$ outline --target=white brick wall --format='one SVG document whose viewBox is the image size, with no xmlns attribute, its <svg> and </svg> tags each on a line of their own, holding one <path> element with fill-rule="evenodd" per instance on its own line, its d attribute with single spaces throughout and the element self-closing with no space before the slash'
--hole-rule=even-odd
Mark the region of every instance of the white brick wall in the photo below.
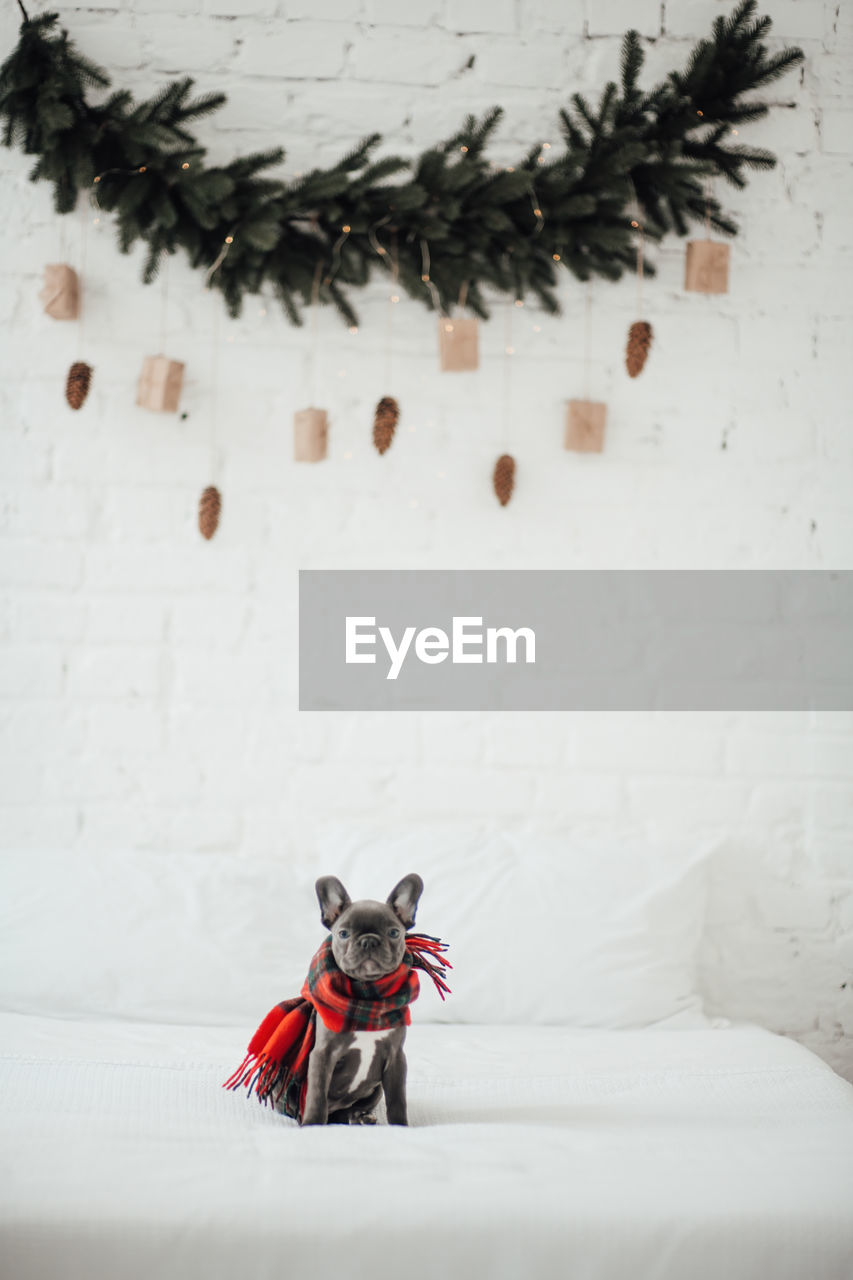
<svg viewBox="0 0 853 1280">
<path fill-rule="evenodd" d="M 298 567 L 849 567 L 853 548 L 850 338 L 853 304 L 850 17 L 834 3 L 767 0 L 781 38 L 803 44 L 807 65 L 769 90 L 782 108 L 743 136 L 780 154 L 777 170 L 754 176 L 746 193 L 719 192 L 744 225 L 732 251 L 732 293 L 712 299 L 682 293 L 683 246 L 668 241 L 644 297 L 658 337 L 646 372 L 632 384 L 621 364 L 625 332 L 634 315 L 634 282 L 593 288 L 593 356 L 588 391 L 609 401 L 608 441 L 601 458 L 562 452 L 562 403 L 583 391 L 583 290 L 566 282 L 563 320 L 515 312 L 511 447 L 519 462 L 517 496 L 501 511 L 488 482 L 500 441 L 503 312 L 482 334 L 483 371 L 469 378 L 438 375 L 432 319 L 408 301 L 396 311 L 393 386 L 385 385 L 385 289 L 358 300 L 363 324 L 351 337 L 331 314 L 321 316 L 318 385 L 332 421 L 330 461 L 315 468 L 292 464 L 290 414 L 307 400 L 309 335 L 288 328 L 271 303 L 250 302 L 240 323 L 220 322 L 220 350 L 212 351 L 210 303 L 183 262 L 169 266 L 165 350 L 187 364 L 183 419 L 147 414 L 132 404 L 141 357 L 160 348 L 161 289 L 138 284 L 140 255 L 118 256 L 107 220 L 87 227 L 86 332 L 46 319 L 36 298 L 45 261 L 80 259 L 84 212 L 57 223 L 47 191 L 27 183 L 28 161 L 3 151 L 2 221 L 17 250 L 1 260 L 0 519 L 4 592 L 0 602 L 0 840 L 3 846 L 231 850 L 237 857 L 303 847 L 320 818 L 385 814 L 412 821 L 489 814 L 498 825 L 534 813 L 602 832 L 616 826 L 729 838 L 715 865 L 701 975 L 711 1009 L 797 1035 L 853 1078 L 853 715 L 299 716 L 296 705 L 295 592 Z M 553 129 L 557 106 L 575 89 L 593 92 L 617 70 L 620 32 L 633 23 L 649 38 L 650 74 L 662 75 L 728 6 L 716 0 L 507 0 L 431 0 L 417 7 L 375 0 L 92 0 L 61 15 L 84 49 L 140 95 L 185 69 L 232 100 L 202 131 L 214 159 L 282 142 L 289 172 L 326 160 L 377 126 L 403 151 L 452 131 L 465 113 L 500 101 L 508 110 L 497 152 L 507 159 Z M 197 496 L 212 474 L 210 366 L 217 357 L 224 519 L 213 544 L 202 544 L 194 525 Z M 384 392 L 397 393 L 404 409 L 398 440 L 382 460 L 370 447 L 371 408 Z M 79 354 L 97 369 L 89 403 L 75 415 L 62 402 L 64 371 Z M 16 38 L 14 5 L 0 11 L 3 50 Z"/>
</svg>

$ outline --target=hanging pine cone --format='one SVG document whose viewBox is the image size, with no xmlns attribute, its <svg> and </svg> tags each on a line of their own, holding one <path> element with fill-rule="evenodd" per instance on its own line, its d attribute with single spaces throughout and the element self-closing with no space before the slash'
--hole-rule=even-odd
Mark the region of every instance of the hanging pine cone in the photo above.
<svg viewBox="0 0 853 1280">
<path fill-rule="evenodd" d="M 219 522 L 222 503 L 221 494 L 215 486 L 208 486 L 203 491 L 199 503 L 198 522 L 200 531 L 205 540 L 210 540 L 216 532 Z"/>
<path fill-rule="evenodd" d="M 399 418 L 400 414 L 398 402 L 392 397 L 383 397 L 378 403 L 375 414 L 373 430 L 373 443 L 380 455 L 384 454 L 391 445 Z"/>
<path fill-rule="evenodd" d="M 503 454 L 498 459 L 495 466 L 493 476 L 493 487 L 498 500 L 502 506 L 506 506 L 513 492 L 515 471 L 515 461 L 511 455 Z"/>
<path fill-rule="evenodd" d="M 629 376 L 634 378 L 641 372 L 645 364 L 652 343 L 653 333 L 651 325 L 645 321 L 636 321 L 630 327 L 626 351 L 626 365 Z"/>
<path fill-rule="evenodd" d="M 89 365 L 83 362 L 76 362 L 71 365 L 67 378 L 65 395 L 68 403 L 73 410 L 80 410 L 89 392 L 93 370 Z"/>
</svg>

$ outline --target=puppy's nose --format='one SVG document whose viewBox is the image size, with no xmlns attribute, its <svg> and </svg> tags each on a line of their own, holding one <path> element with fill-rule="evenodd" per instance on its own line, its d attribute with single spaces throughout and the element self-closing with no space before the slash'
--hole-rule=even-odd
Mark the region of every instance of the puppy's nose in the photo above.
<svg viewBox="0 0 853 1280">
<path fill-rule="evenodd" d="M 377 948 L 380 944 L 379 936 L 372 934 L 364 934 L 359 940 L 359 947 L 364 951 L 370 951 Z"/>
</svg>

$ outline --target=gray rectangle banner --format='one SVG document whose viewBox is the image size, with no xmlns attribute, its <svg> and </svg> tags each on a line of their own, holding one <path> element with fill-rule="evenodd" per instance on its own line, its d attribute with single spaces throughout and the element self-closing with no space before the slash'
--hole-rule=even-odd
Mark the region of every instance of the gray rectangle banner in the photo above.
<svg viewBox="0 0 853 1280">
<path fill-rule="evenodd" d="M 367 571 L 309 570 L 299 573 L 299 692 L 300 710 L 853 710 L 853 571 Z"/>
</svg>

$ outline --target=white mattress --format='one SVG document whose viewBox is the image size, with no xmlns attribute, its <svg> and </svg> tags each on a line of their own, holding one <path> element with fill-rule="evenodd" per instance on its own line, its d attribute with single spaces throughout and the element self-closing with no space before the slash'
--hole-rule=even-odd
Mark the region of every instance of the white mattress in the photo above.
<svg viewBox="0 0 853 1280">
<path fill-rule="evenodd" d="M 413 1025 L 408 1039 L 410 1128 L 306 1129 L 218 1086 L 243 1055 L 248 1030 L 108 1022 L 75 1022 L 2 1014 L 2 1166 L 0 1270 L 13 1280 L 124 1280 L 128 1278 L 317 1280 L 558 1277 L 597 1280 L 849 1280 L 853 1273 L 853 1089 L 804 1048 L 754 1027 L 693 1031 L 597 1031 Z"/>
</svg>

